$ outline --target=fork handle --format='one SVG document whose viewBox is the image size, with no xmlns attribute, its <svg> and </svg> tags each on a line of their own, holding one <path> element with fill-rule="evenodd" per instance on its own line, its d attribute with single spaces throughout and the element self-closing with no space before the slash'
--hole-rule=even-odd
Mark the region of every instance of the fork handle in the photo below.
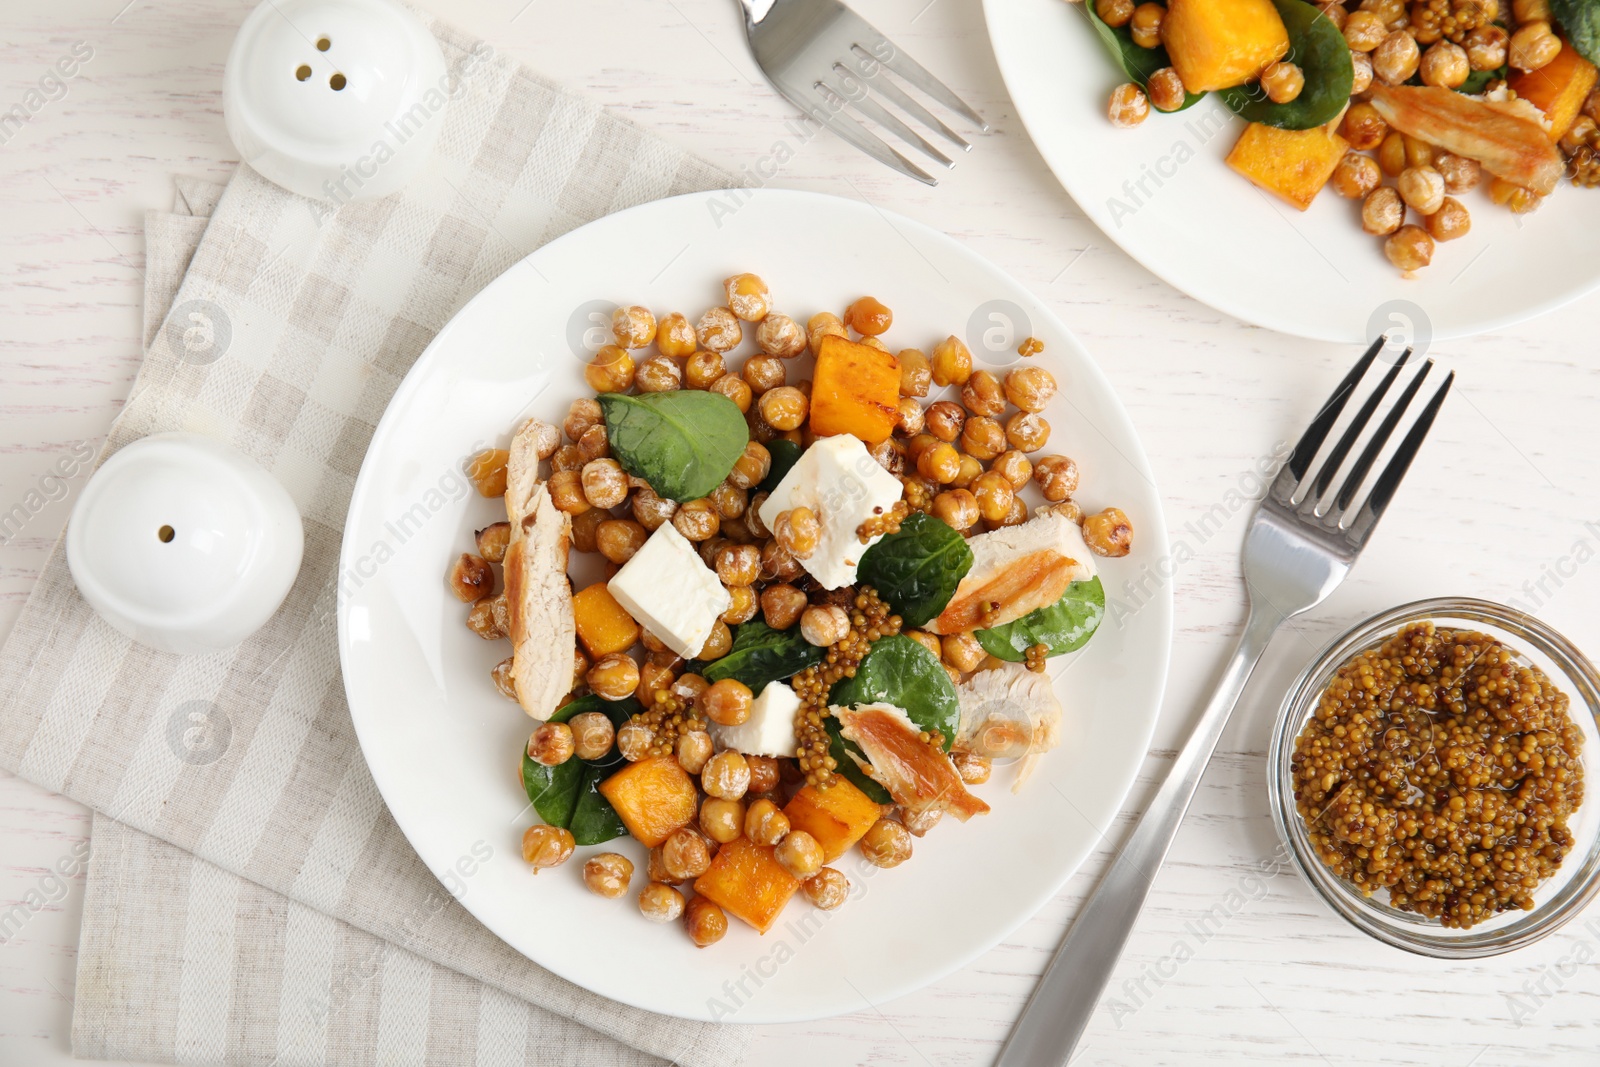
<svg viewBox="0 0 1600 1067">
<path fill-rule="evenodd" d="M 1078 914 L 1002 1048 L 996 1067 L 1055 1067 L 1068 1062 L 1102 995 L 1238 698 L 1271 637 L 1285 617 L 1269 606 L 1259 610 L 1253 601 L 1246 624 L 1214 694 L 1159 791 L 1111 867 Z"/>
</svg>

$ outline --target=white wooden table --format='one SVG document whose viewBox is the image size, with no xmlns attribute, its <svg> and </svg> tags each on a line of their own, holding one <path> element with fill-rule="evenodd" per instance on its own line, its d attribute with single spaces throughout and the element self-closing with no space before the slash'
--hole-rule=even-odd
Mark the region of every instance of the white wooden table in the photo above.
<svg viewBox="0 0 1600 1067">
<path fill-rule="evenodd" d="M 1433 354 L 1460 371 L 1459 385 L 1399 500 L 1353 578 L 1321 609 L 1278 638 L 1235 718 L 1117 974 L 1076 1063 L 1095 1064 L 1385 1063 L 1442 1066 L 1600 1062 L 1600 906 L 1545 943 L 1509 957 L 1458 965 L 1422 960 L 1373 944 L 1326 911 L 1291 869 L 1278 869 L 1264 786 L 1264 750 L 1278 696 L 1315 647 L 1356 618 L 1407 599 L 1451 593 L 1520 600 L 1591 651 L 1600 653 L 1600 566 L 1600 469 L 1596 465 L 1600 297 L 1592 297 L 1511 333 L 1434 346 Z M 1164 714 L 1130 810 L 1151 795 L 1243 616 L 1236 558 L 1248 510 L 1227 508 L 1259 459 L 1292 438 L 1357 352 L 1259 331 L 1200 305 L 1158 281 L 1112 246 L 1055 184 L 1014 117 L 973 0 L 857 0 L 862 13 L 988 115 L 995 128 L 935 191 L 900 178 L 825 134 L 801 146 L 773 182 L 869 199 L 949 231 L 1051 302 L 1110 374 L 1152 453 L 1174 538 L 1194 557 L 1176 573 L 1177 643 Z M 139 365 L 143 210 L 167 208 L 177 172 L 225 179 L 233 163 L 218 102 L 223 58 L 249 4 L 240 0 L 15 0 L 0 7 L 0 112 L 12 107 L 77 40 L 93 46 L 93 60 L 0 146 L 0 513 L 37 488 L 50 499 L 0 551 L 0 636 L 9 630 L 65 521 L 82 475 L 61 485 L 45 476 L 79 441 L 102 439 Z M 769 155 L 792 111 L 759 79 L 729 0 L 428 0 L 437 10 L 543 71 L 734 171 Z M 752 1062 L 772 1064 L 987 1064 L 1131 813 L 1104 830 L 1108 844 L 1046 909 L 966 970 L 907 998 L 818 1023 L 763 1028 Z M 67 1063 L 82 877 L 0 953 L 0 1064 Z M 88 832 L 84 808 L 0 775 L 0 899 L 7 907 L 37 886 L 45 869 Z M 1206 514 L 1229 516 L 1220 530 L 1198 524 Z"/>
</svg>

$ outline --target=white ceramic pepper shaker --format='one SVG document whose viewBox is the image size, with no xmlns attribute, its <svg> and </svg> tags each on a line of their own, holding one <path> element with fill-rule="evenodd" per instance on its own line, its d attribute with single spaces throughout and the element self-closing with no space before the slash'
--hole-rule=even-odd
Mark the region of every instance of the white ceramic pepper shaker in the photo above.
<svg viewBox="0 0 1600 1067">
<path fill-rule="evenodd" d="M 438 43 L 416 16 L 393 0 L 265 0 L 246 17 L 234 42 L 224 71 L 223 108 L 228 133 L 245 161 L 271 181 L 301 195 L 332 205 L 391 194 L 408 182 L 430 157 L 444 123 L 442 112 L 459 78 L 448 73 Z"/>
<path fill-rule="evenodd" d="M 75 506 L 66 533 L 67 563 L 82 596 L 109 624 L 142 644 L 181 655 L 214 652 L 235 646 L 256 631 L 279 609 L 300 570 L 304 531 L 298 511 L 285 488 L 257 464 L 227 444 L 197 433 L 162 433 L 133 442 L 109 458 L 89 480 Z"/>
</svg>

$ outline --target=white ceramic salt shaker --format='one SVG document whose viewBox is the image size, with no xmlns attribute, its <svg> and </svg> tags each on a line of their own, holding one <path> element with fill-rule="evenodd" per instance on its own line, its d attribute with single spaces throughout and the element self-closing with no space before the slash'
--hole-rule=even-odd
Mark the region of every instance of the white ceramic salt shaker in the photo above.
<svg viewBox="0 0 1600 1067">
<path fill-rule="evenodd" d="M 257 464 L 227 444 L 197 433 L 162 433 L 133 442 L 110 457 L 88 481 L 75 506 L 66 533 L 67 563 L 82 596 L 109 624 L 142 644 L 177 654 L 197 654 L 230 649 L 258 630 L 279 608 L 298 574 L 303 552 L 303 526 L 296 506 L 281 484 Z"/>
<path fill-rule="evenodd" d="M 266 178 L 304 196 L 332 204 L 387 195 L 404 186 L 429 159 L 444 124 L 443 109 L 453 88 L 438 43 L 416 16 L 393 0 L 265 0 L 246 17 L 232 46 L 224 71 L 223 108 L 227 130 L 243 159 Z"/>
</svg>

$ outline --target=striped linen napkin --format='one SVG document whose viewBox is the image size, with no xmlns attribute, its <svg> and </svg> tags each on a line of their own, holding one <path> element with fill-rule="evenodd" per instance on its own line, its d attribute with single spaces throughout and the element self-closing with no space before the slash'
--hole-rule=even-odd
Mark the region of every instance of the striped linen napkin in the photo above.
<svg viewBox="0 0 1600 1067">
<path fill-rule="evenodd" d="M 742 1031 L 653 1015 L 603 999 L 535 966 L 483 929 L 458 902 L 471 883 L 442 884 L 421 864 L 386 810 L 361 756 L 344 699 L 335 638 L 335 577 L 345 508 L 374 426 L 407 368 L 448 318 L 485 284 L 540 244 L 593 218 L 662 196 L 729 186 L 728 177 L 422 14 L 461 76 L 459 91 L 432 121 L 445 122 L 434 161 L 402 194 L 323 211 L 241 167 L 226 188 L 181 179 L 175 211 L 148 217 L 146 360 L 104 452 L 159 430 L 193 430 L 229 441 L 276 475 L 296 499 L 306 524 L 305 562 L 286 603 L 262 631 L 230 653 L 179 658 L 137 646 L 101 621 L 78 596 L 58 545 L 0 657 L 0 766 L 95 808 L 74 1010 L 73 1049 L 79 1056 L 189 1063 L 266 1064 L 659 1064 L 723 1067 L 742 1062 Z"/>
</svg>

